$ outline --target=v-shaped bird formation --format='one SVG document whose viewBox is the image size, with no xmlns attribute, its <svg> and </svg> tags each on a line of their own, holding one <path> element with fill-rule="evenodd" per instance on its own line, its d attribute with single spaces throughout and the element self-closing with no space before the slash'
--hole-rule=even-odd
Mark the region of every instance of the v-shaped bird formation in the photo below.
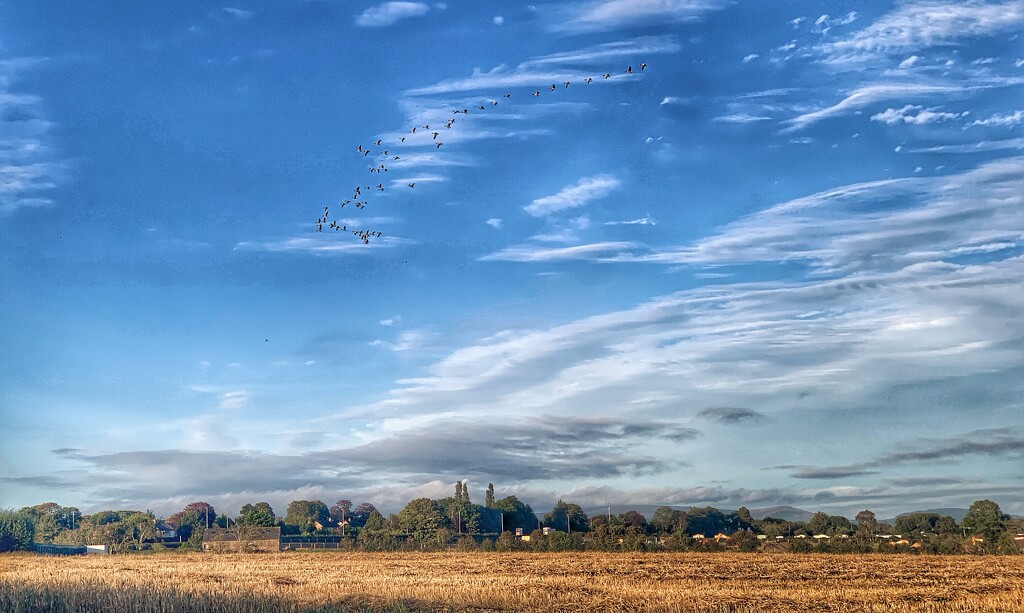
<svg viewBox="0 0 1024 613">
<path fill-rule="evenodd" d="M 372 174 L 381 174 L 389 172 L 388 164 L 402 159 L 398 148 L 419 147 L 433 145 L 435 151 L 444 147 L 444 135 L 455 128 L 459 115 L 468 115 L 475 112 L 484 112 L 499 106 L 499 100 L 484 98 L 485 103 L 452 110 L 452 116 L 442 120 L 414 126 L 393 142 L 385 143 L 383 138 L 372 140 L 370 145 L 358 144 L 353 151 L 361 158 L 371 160 L 367 170 Z M 324 206 L 322 215 L 316 220 L 316 231 L 349 232 L 367 246 L 372 239 L 382 237 L 382 231 L 353 228 L 332 218 L 331 206 Z M 363 210 L 370 202 L 370 194 L 387 191 L 382 180 L 374 184 L 358 185 L 352 190 L 351 195 L 337 204 L 336 209 L 342 209 L 350 205 L 357 209 Z M 612 73 L 605 72 L 596 77 L 585 77 L 581 82 L 585 85 L 591 85 L 595 79 L 611 79 Z M 544 88 L 551 92 L 567 89 L 573 84 L 570 80 Z M 633 66 L 629 65 L 623 70 L 623 74 L 634 74 Z M 543 92 L 538 89 L 531 92 L 531 97 L 540 98 Z M 506 92 L 499 98 L 508 99 L 513 97 L 512 92 Z M 410 181 L 405 189 L 415 189 L 416 183 Z M 639 70 L 644 71 L 648 65 L 640 62 Z"/>
</svg>

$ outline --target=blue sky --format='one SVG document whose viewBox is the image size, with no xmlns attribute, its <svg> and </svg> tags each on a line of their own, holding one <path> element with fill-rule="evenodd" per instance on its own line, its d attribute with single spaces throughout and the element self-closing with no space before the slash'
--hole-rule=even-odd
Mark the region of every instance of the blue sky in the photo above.
<svg viewBox="0 0 1024 613">
<path fill-rule="evenodd" d="M 83 3 L 12 1 L 0 11 L 0 507 L 55 501 L 84 508 L 149 508 L 166 515 L 197 499 L 231 513 L 247 502 L 351 498 L 394 511 L 416 496 L 448 496 L 456 479 L 467 479 L 477 499 L 488 482 L 543 509 L 560 497 L 586 505 L 627 503 L 764 507 L 783 503 L 847 514 L 958 506 L 989 497 L 1011 512 L 1024 513 L 1024 155 L 1024 6 L 1023 2 L 722 2 L 714 0 L 597 0 L 577 3 L 284 1 L 280 2 Z M 366 245 L 347 232 L 315 231 L 324 206 L 347 227 L 382 232 Z M 375 184 L 363 209 L 337 208 L 357 187 Z M 368 173 L 369 161 L 388 148 L 388 173 Z"/>
</svg>

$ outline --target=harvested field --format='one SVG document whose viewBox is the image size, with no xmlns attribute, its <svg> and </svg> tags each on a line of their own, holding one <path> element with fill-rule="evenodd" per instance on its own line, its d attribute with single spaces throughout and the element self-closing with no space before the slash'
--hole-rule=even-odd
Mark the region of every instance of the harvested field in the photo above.
<svg viewBox="0 0 1024 613">
<path fill-rule="evenodd" d="M 448 553 L 426 554 L 392 553 L 299 552 L 275 554 L 177 554 L 71 557 L 49 557 L 20 554 L 0 556 L 0 610 L 7 611 L 289 611 L 406 610 L 443 611 L 834 611 L 933 611 L 937 612 L 1024 611 L 1024 556 L 1002 557 L 879 555 L 754 554 Z"/>
</svg>

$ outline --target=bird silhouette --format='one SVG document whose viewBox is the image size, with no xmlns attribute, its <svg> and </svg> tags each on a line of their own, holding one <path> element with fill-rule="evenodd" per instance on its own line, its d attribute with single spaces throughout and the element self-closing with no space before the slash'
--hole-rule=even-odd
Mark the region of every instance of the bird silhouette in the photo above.
<svg viewBox="0 0 1024 613">
<path fill-rule="evenodd" d="M 369 191 L 374 188 L 369 185 L 364 187 L 356 186 L 351 199 L 346 199 L 338 204 L 339 209 L 351 204 L 362 211 L 369 203 L 369 199 L 364 197 L 363 190 Z M 322 214 L 316 221 L 317 232 L 321 232 L 325 224 L 329 229 L 349 231 L 346 225 L 339 225 L 338 220 L 331 220 L 330 208 L 325 206 Z M 382 232 L 368 229 L 358 230 L 352 228 L 351 232 L 365 244 L 369 244 L 370 239 L 382 236 Z M 484 111 L 489 106 L 499 106 L 498 99 L 486 99 L 483 103 L 475 105 L 477 110 Z M 384 163 L 367 168 L 371 173 L 378 174 L 389 170 Z M 376 155 L 399 161 L 400 155 L 392 155 L 388 149 L 381 149 Z M 431 135 L 437 151 L 444 145 L 439 141 L 440 131 L 432 131 Z M 365 157 L 371 153 L 370 149 L 358 144 L 355 151 Z M 445 129 L 451 130 L 457 118 L 451 117 L 445 123 Z M 457 109 L 452 110 L 453 115 L 463 114 L 467 115 L 471 112 L 467 107 L 461 110 Z M 587 84 L 592 84 L 598 74 L 581 79 Z M 381 192 L 386 191 L 382 182 L 376 184 L 376 191 Z M 378 147 L 382 146 L 383 138 L 378 138 L 371 141 Z M 633 67 L 630 63 L 623 72 L 627 74 L 633 74 Z M 567 90 L 573 82 L 567 80 L 560 83 Z M 644 71 L 648 66 L 644 61 L 638 64 L 640 71 Z M 599 73 L 605 79 L 611 79 L 612 72 Z M 551 84 L 549 89 L 552 93 L 558 90 L 558 84 Z M 541 90 L 535 90 L 531 95 L 538 99 L 541 95 Z M 408 137 L 403 135 L 398 138 L 398 143 L 405 143 Z M 507 99 L 512 97 L 512 93 L 507 91 L 500 96 Z M 409 133 L 416 134 L 419 126 L 412 126 Z M 430 123 L 423 123 L 422 129 L 430 131 Z M 416 182 L 408 182 L 408 187 L 414 189 Z"/>
</svg>

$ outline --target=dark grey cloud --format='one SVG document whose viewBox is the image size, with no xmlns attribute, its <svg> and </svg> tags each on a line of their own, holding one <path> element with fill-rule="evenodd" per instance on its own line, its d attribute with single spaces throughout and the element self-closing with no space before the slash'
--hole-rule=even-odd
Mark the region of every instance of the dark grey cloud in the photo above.
<svg viewBox="0 0 1024 613">
<path fill-rule="evenodd" d="M 809 467 L 790 467 L 797 469 L 790 473 L 790 477 L 801 479 L 818 479 L 822 480 L 839 479 L 870 474 L 876 474 L 878 471 L 854 467 L 825 467 L 821 468 Z"/>
<path fill-rule="evenodd" d="M 359 462 L 378 470 L 435 475 L 467 476 L 476 475 L 515 479 L 596 478 L 660 472 L 676 464 L 635 453 L 640 443 L 654 437 L 679 443 L 696 438 L 701 432 L 672 422 L 627 420 L 621 419 L 542 416 L 510 423 L 448 421 L 398 433 L 391 437 L 339 452 L 348 461 Z"/>
<path fill-rule="evenodd" d="M 927 448 L 916 451 L 899 452 L 885 455 L 873 464 L 880 466 L 922 461 L 946 460 L 971 455 L 1000 456 L 1005 455 L 1019 455 L 1024 449 L 1024 439 L 1012 435 L 1005 429 L 998 430 L 980 430 L 973 433 L 968 438 L 939 441 Z"/>
<path fill-rule="evenodd" d="M 1024 439 L 1016 435 L 1007 428 L 974 431 L 960 437 L 928 441 L 918 449 L 886 454 L 874 460 L 847 465 L 824 467 L 789 465 L 780 465 L 772 468 L 792 471 L 789 476 L 800 479 L 839 479 L 856 476 L 879 473 L 878 469 L 885 469 L 907 464 L 930 462 L 942 462 L 967 456 L 1003 456 L 1020 457 L 1024 456 Z"/>
<path fill-rule="evenodd" d="M 76 489 L 79 485 L 77 482 L 53 476 L 43 475 L 38 476 L 10 477 L 0 478 L 0 483 L 5 483 L 53 489 Z"/>
<path fill-rule="evenodd" d="M 760 421 L 767 419 L 764 415 L 748 408 L 738 407 L 710 407 L 702 410 L 697 413 L 697 417 L 717 421 L 722 423 L 731 424 Z"/>
<path fill-rule="evenodd" d="M 591 418 L 544 416 L 519 421 L 485 420 L 441 420 L 351 448 L 291 453 L 268 453 L 256 451 L 194 451 L 175 449 L 92 454 L 75 449 L 56 449 L 53 454 L 88 465 L 82 480 L 77 483 L 97 501 L 143 500 L 209 493 L 291 491 L 318 486 L 333 491 L 367 490 L 385 483 L 410 487 L 441 478 L 515 482 L 535 479 L 606 478 L 655 474 L 682 465 L 677 461 L 656 459 L 637 451 L 652 438 L 678 444 L 701 436 L 699 431 L 674 422 L 595 417 Z"/>
</svg>

